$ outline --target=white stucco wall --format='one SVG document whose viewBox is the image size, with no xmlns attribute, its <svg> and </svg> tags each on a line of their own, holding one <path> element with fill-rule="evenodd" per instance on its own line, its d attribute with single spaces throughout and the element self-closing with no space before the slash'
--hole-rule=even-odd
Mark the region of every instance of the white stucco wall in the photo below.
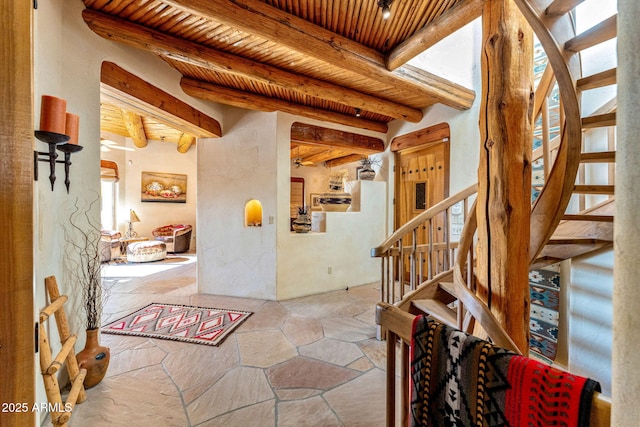
<svg viewBox="0 0 640 427">
<path fill-rule="evenodd" d="M 184 94 L 179 87 L 180 75 L 161 60 L 153 55 L 107 41 L 91 32 L 83 21 L 81 15 L 83 4 L 79 1 L 51 0 L 39 3 L 34 15 L 34 128 L 39 129 L 41 95 L 53 95 L 67 100 L 67 111 L 80 115 L 79 143 L 84 146 L 83 150 L 72 157 L 70 191 L 68 195 L 64 186 L 64 167 L 58 164 L 56 171 L 58 178 L 53 192 L 48 181 L 48 164 L 39 163 L 40 179 L 34 183 L 34 264 L 35 309 L 37 313 L 45 304 L 44 277 L 54 274 L 58 279 L 62 293 L 68 294 L 70 299 L 66 305 L 73 332 L 79 334 L 78 351 L 84 344 L 83 325 L 79 316 L 79 301 L 78 292 L 70 286 L 63 267 L 64 251 L 63 224 L 67 223 L 70 206 L 79 196 L 89 200 L 100 192 L 99 169 L 100 153 L 100 68 L 102 61 L 108 60 L 113 62 L 219 120 L 222 109 L 215 104 L 191 98 Z M 36 402 L 47 402 L 39 373 L 37 373 Z M 55 325 L 51 325 L 49 332 L 52 346 L 56 352 L 59 348 Z M 46 151 L 46 144 L 34 139 L 34 150 Z M 91 212 L 99 223 L 99 206 Z"/>
<path fill-rule="evenodd" d="M 386 135 L 375 132 L 322 122 L 285 113 L 278 113 L 277 137 L 278 145 L 278 180 L 277 203 L 279 213 L 277 217 L 277 280 L 278 284 L 277 299 L 285 299 L 335 290 L 379 280 L 379 260 L 370 259 L 370 249 L 383 241 L 387 231 L 385 224 L 387 216 L 385 201 L 388 196 L 388 189 L 385 182 L 386 174 L 381 174 L 375 179 L 379 182 L 364 183 L 359 212 L 326 213 L 326 232 L 300 235 L 290 232 L 289 217 L 290 183 L 291 174 L 300 171 L 294 168 L 292 173 L 290 158 L 290 142 L 291 126 L 295 121 L 382 138 L 386 145 Z M 355 176 L 354 164 L 341 166 L 335 169 L 347 169 Z"/>
<path fill-rule="evenodd" d="M 198 146 L 198 219 L 199 229 L 197 244 L 199 257 L 198 270 L 198 290 L 203 293 L 269 299 L 276 299 L 276 228 L 275 219 L 279 211 L 276 206 L 276 114 L 248 111 L 230 107 L 225 109 L 223 132 L 223 138 L 202 141 Z M 244 205 L 252 199 L 260 200 L 263 208 L 263 227 L 244 227 Z M 280 214 L 288 216 L 288 208 Z"/>
<path fill-rule="evenodd" d="M 570 262 L 571 268 L 570 283 L 568 291 L 569 298 L 564 304 L 568 318 L 568 371 L 592 378 L 600 382 L 604 394 L 611 397 L 612 342 L 613 308 L 612 309 L 614 253 L 612 249 L 606 249 L 590 255 L 574 259 Z"/>
<path fill-rule="evenodd" d="M 386 181 L 357 181 L 350 182 L 346 189 L 351 192 L 353 200 L 352 206 L 358 210 L 343 212 L 324 212 L 324 231 L 301 234 L 288 231 L 288 222 L 279 221 L 278 240 L 278 250 L 277 295 L 278 299 L 286 299 L 356 286 L 380 280 L 380 259 L 370 258 L 370 250 L 381 243 L 385 237 L 386 201 Z"/>
</svg>

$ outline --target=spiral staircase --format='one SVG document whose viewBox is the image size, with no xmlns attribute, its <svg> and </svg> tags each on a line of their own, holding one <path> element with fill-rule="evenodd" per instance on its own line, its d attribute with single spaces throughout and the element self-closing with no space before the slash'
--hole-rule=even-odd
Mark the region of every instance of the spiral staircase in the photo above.
<svg viewBox="0 0 640 427">
<path fill-rule="evenodd" d="M 534 112 L 539 127 L 535 132 L 543 144 L 533 152 L 532 160 L 542 162 L 543 166 L 540 179 L 533 179 L 533 191 L 537 196 L 532 204 L 529 249 L 531 270 L 574 257 L 611 245 L 613 236 L 614 192 L 613 172 L 606 183 L 594 183 L 587 180 L 586 168 L 597 163 L 607 165 L 611 171 L 615 169 L 615 98 L 590 115 L 583 117 L 581 98 L 585 92 L 616 84 L 616 68 L 589 75 L 582 75 L 581 51 L 615 38 L 617 14 L 576 35 L 572 10 L 585 0 L 513 0 L 531 26 L 545 52 L 548 62 L 536 88 Z M 407 324 L 413 315 L 423 313 L 466 332 L 490 338 L 497 345 L 520 352 L 486 304 L 476 294 L 474 247 L 477 227 L 474 201 L 477 189 L 474 185 L 432 207 L 400 228 L 379 246 L 372 250 L 372 256 L 382 259 L 381 302 L 378 306 L 377 317 L 383 335 L 387 325 L 394 342 L 387 345 L 388 369 L 395 368 L 395 337 L 401 337 L 403 356 L 399 358 L 404 365 L 407 358 Z M 442 240 L 436 241 L 433 232 L 428 233 L 428 241 L 420 241 L 417 232 L 420 228 L 432 231 L 436 222 L 442 222 L 448 231 L 453 212 L 459 212 L 461 207 L 464 214 L 465 225 L 458 241 L 452 241 L 450 233 L 446 232 Z M 595 129 L 608 127 L 609 140 L 607 150 L 584 152 L 582 139 Z M 599 394 L 595 404 L 598 408 L 591 425 L 608 425 L 610 403 Z M 548 107 L 555 83 L 560 99 L 554 134 Z M 602 195 L 605 200 L 587 208 L 585 199 L 591 195 Z M 387 402 L 388 424 L 393 422 L 395 404 Z M 394 388 L 393 379 L 389 378 L 388 386 Z"/>
<path fill-rule="evenodd" d="M 583 138 L 596 128 L 608 127 L 615 140 L 615 98 L 594 114 L 582 116 L 581 95 L 588 91 L 616 84 L 616 68 L 590 75 L 582 75 L 581 51 L 615 38 L 617 14 L 580 34 L 576 34 L 572 11 L 584 0 L 513 0 L 531 26 L 546 54 L 548 64 L 536 88 L 534 114 L 538 118 L 541 146 L 534 150 L 532 159 L 543 163 L 540 179 L 533 179 L 533 191 L 537 196 L 532 204 L 530 222 L 529 262 L 531 270 L 581 255 L 613 244 L 614 184 L 611 172 L 608 182 L 591 183 L 587 179 L 586 167 L 599 163 L 615 168 L 615 141 L 610 142 L 607 150 L 583 152 Z M 381 301 L 377 314 L 382 334 L 385 324 L 400 325 L 400 320 L 416 314 L 425 313 L 447 324 L 470 333 L 487 336 L 497 345 L 520 352 L 486 305 L 476 294 L 474 270 L 476 233 L 475 195 L 477 190 L 474 185 L 432 207 L 400 228 L 380 245 L 372 250 L 372 256 L 382 258 Z M 451 241 L 450 226 L 444 230 L 444 238 L 437 242 L 432 231 L 427 241 L 420 241 L 417 232 L 421 227 L 431 231 L 438 220 L 448 225 L 454 209 L 464 212 L 465 225 L 458 241 Z M 556 126 L 556 134 L 552 134 L 548 108 L 548 99 L 556 82 L 561 101 Z M 585 201 L 590 195 L 603 195 L 604 201 L 587 207 Z M 608 425 L 606 415 L 596 419 L 597 425 Z M 389 343 L 388 350 L 394 354 L 395 350 Z"/>
</svg>

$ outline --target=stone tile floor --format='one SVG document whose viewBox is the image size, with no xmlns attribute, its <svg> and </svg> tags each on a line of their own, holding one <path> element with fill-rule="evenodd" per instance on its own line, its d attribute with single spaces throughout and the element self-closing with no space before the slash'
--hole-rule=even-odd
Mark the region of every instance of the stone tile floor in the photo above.
<svg viewBox="0 0 640 427">
<path fill-rule="evenodd" d="M 185 304 L 247 310 L 255 313 L 218 347 L 136 337 L 102 334 L 101 342 L 111 348 L 111 363 L 106 377 L 99 385 L 87 391 L 87 401 L 75 407 L 70 426 L 240 426 L 245 427 L 278 426 L 383 426 L 385 414 L 385 344 L 375 339 L 374 307 L 378 299 L 377 284 L 358 287 L 280 302 L 196 294 L 196 257 L 187 254 L 180 263 L 165 262 L 157 264 L 107 266 L 105 275 L 110 294 L 103 317 L 103 323 L 119 318 L 151 302 Z"/>
</svg>

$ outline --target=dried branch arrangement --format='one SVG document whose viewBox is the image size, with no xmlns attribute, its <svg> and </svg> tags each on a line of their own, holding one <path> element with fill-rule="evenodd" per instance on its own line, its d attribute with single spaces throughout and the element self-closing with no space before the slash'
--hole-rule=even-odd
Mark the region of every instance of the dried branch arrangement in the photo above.
<svg viewBox="0 0 640 427">
<path fill-rule="evenodd" d="M 77 198 L 72 212 L 69 217 L 69 222 L 64 227 L 64 232 L 66 247 L 65 267 L 69 273 L 73 286 L 79 288 L 82 293 L 82 303 L 86 316 L 86 330 L 99 329 L 102 312 L 106 297 L 106 291 L 103 286 L 101 274 L 102 266 L 99 245 L 101 234 L 101 225 L 90 215 L 94 207 L 101 199 L 97 196 L 90 202 Z"/>
</svg>

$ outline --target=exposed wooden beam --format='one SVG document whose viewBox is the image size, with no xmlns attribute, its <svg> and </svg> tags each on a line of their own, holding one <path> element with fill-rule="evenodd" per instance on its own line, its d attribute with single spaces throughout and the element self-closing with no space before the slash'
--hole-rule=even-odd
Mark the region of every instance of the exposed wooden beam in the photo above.
<svg viewBox="0 0 640 427">
<path fill-rule="evenodd" d="M 325 161 L 325 165 L 330 168 L 340 166 L 344 164 L 352 163 L 360 160 L 364 157 L 362 155 L 355 154 Z"/>
<path fill-rule="evenodd" d="M 314 164 L 321 163 L 337 158 L 341 158 L 352 154 L 350 152 L 342 149 L 334 149 L 328 148 L 325 150 L 323 150 L 313 155 L 302 157 L 302 162 L 309 162 Z M 364 155 L 356 155 L 360 160 Z"/>
<path fill-rule="evenodd" d="M 180 153 L 184 153 L 188 152 L 192 145 L 194 145 L 196 138 L 189 134 L 185 133 L 183 133 L 180 138 L 177 145 L 177 151 Z"/>
<path fill-rule="evenodd" d="M 439 124 L 415 131 L 408 134 L 397 136 L 391 142 L 391 151 L 395 152 L 432 143 L 439 143 L 449 139 L 450 133 L 450 129 L 448 123 L 441 123 Z"/>
<path fill-rule="evenodd" d="M 475 98 L 475 92 L 462 86 L 408 64 L 395 70 L 394 74 L 405 77 L 413 81 L 422 83 L 430 88 L 431 94 L 437 98 L 439 102 L 450 107 L 458 109 L 468 109 L 472 105 Z"/>
<path fill-rule="evenodd" d="M 294 122 L 291 128 L 291 143 L 313 144 L 338 148 L 342 148 L 351 152 L 361 154 L 367 155 L 384 151 L 384 144 L 381 139 L 369 136 L 316 126 L 298 122 Z"/>
<path fill-rule="evenodd" d="M 220 137 L 222 134 L 219 122 L 171 95 L 154 86 L 113 63 L 104 61 L 101 67 L 101 88 L 102 94 L 110 103 L 145 116 L 150 116 L 175 128 L 199 137 Z"/>
<path fill-rule="evenodd" d="M 388 129 L 386 123 L 378 122 L 309 107 L 246 92 L 192 79 L 182 78 L 180 84 L 186 94 L 199 98 L 210 100 L 224 104 L 246 109 L 261 111 L 282 111 L 292 114 L 345 125 L 386 133 Z"/>
<path fill-rule="evenodd" d="M 463 0 L 418 31 L 411 37 L 407 39 L 397 46 L 388 55 L 386 59 L 386 65 L 387 69 L 392 71 L 403 65 L 411 59 L 434 45 L 439 41 L 455 32 L 482 15 L 482 11 L 485 0 Z"/>
<path fill-rule="evenodd" d="M 142 118 L 139 114 L 122 109 L 121 112 L 123 122 L 129 133 L 129 135 L 133 141 L 134 145 L 139 148 L 143 148 L 147 146 L 148 142 L 144 128 Z"/>
<path fill-rule="evenodd" d="M 439 102 L 457 109 L 468 109 L 471 105 L 469 98 L 473 99 L 474 95 L 467 94 L 460 98 L 460 86 L 441 78 L 437 78 L 448 90 L 436 90 L 425 83 L 426 78 L 416 80 L 414 73 L 408 72 L 402 73 L 400 68 L 390 73 L 386 68 L 383 55 L 370 48 L 258 0 L 166 0 L 165 3 L 192 14 L 209 18 L 213 21 L 221 23 L 278 43 L 298 52 L 329 63 L 346 71 L 357 73 L 365 77 L 414 95 L 419 94 L 425 98 L 425 105 Z M 470 89 L 465 89 L 466 92 L 473 93 Z"/>
<path fill-rule="evenodd" d="M 307 96 L 324 99 L 362 110 L 412 122 L 418 122 L 424 117 L 421 110 L 320 80 L 290 72 L 265 64 L 207 47 L 165 34 L 128 21 L 97 12 L 85 8 L 83 15 L 85 22 L 97 34 L 105 38 L 145 50 L 193 65 L 254 80 L 267 85 L 276 85 L 288 90 Z"/>
</svg>

